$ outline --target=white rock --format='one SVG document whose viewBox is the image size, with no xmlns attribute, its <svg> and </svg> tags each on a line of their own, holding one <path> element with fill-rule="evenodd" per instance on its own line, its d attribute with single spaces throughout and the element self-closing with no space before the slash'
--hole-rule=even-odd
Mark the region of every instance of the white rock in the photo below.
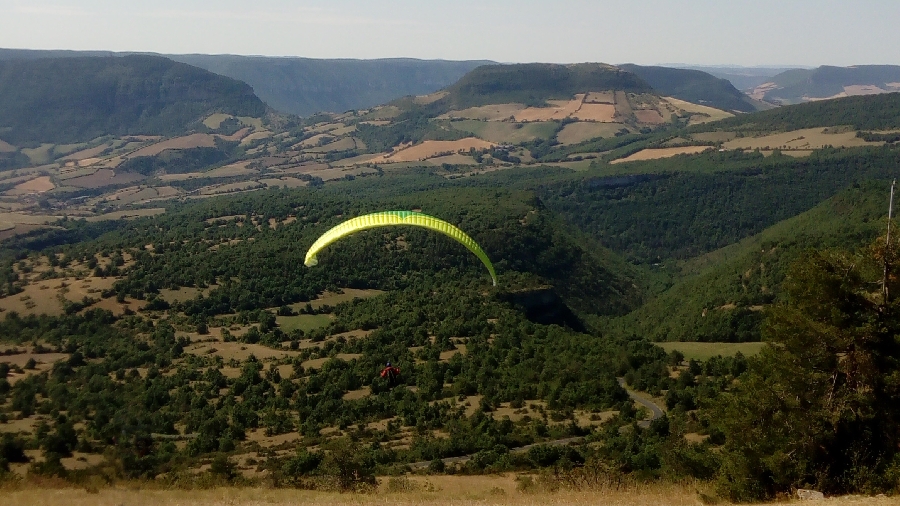
<svg viewBox="0 0 900 506">
<path fill-rule="evenodd" d="M 806 489 L 798 489 L 797 492 L 798 498 L 802 500 L 824 500 L 824 494 L 818 491 Z"/>
</svg>

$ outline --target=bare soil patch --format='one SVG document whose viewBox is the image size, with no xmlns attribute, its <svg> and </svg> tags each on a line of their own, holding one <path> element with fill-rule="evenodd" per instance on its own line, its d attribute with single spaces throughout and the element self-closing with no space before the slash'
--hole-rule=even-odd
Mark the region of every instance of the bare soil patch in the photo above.
<svg viewBox="0 0 900 506">
<path fill-rule="evenodd" d="M 701 133 L 692 134 L 691 136 L 694 140 L 702 142 L 726 142 L 736 138 L 736 134 L 733 132 L 705 132 Z"/>
<path fill-rule="evenodd" d="M 264 184 L 269 187 L 278 187 L 295 188 L 307 186 L 308 182 L 292 177 L 283 177 L 281 178 L 270 178 L 260 179 L 259 182 Z"/>
<path fill-rule="evenodd" d="M 658 111 L 653 109 L 643 109 L 641 110 L 635 110 L 634 114 L 637 119 L 639 123 L 653 125 L 657 125 L 665 123 L 666 121 Z"/>
<path fill-rule="evenodd" d="M 344 137 L 332 142 L 331 142 L 322 146 L 318 146 L 307 149 L 308 152 L 315 153 L 323 153 L 337 151 L 344 151 L 354 149 L 363 148 L 364 146 L 359 144 L 353 137 Z"/>
<path fill-rule="evenodd" d="M 205 177 L 228 177 L 237 176 L 258 174 L 260 171 L 247 167 L 252 161 L 242 161 L 236 163 L 217 168 L 207 172 L 203 173 Z"/>
<path fill-rule="evenodd" d="M 543 121 L 560 120 L 574 115 L 581 109 L 584 97 L 584 94 L 578 94 L 574 99 L 566 101 L 556 100 L 547 101 L 551 107 L 529 107 L 515 114 L 516 121 Z"/>
<path fill-rule="evenodd" d="M 0 139 L 0 152 L 13 152 L 18 151 L 16 147 Z"/>
<path fill-rule="evenodd" d="M 438 119 L 471 119 L 476 120 L 499 121 L 511 119 L 526 108 L 523 104 L 509 103 L 511 104 L 494 104 L 485 106 L 473 107 L 458 111 L 451 111 L 443 115 L 438 117 Z"/>
<path fill-rule="evenodd" d="M 117 211 L 100 215 L 87 218 L 87 221 L 98 221 L 122 219 L 132 219 L 141 217 L 154 216 L 165 213 L 165 208 L 146 208 L 144 209 L 138 209 Z"/>
<path fill-rule="evenodd" d="M 134 173 L 118 173 L 110 169 L 100 169 L 86 176 L 71 178 L 66 180 L 66 185 L 87 188 L 100 188 L 104 186 L 133 183 L 144 179 L 144 176 Z"/>
<path fill-rule="evenodd" d="M 105 143 L 98 146 L 79 151 L 65 156 L 62 160 L 70 160 L 79 161 L 91 158 L 95 158 L 102 152 L 113 145 L 110 143 Z"/>
<path fill-rule="evenodd" d="M 434 102 L 441 99 L 448 95 L 448 91 L 439 91 L 434 93 L 426 95 L 417 96 L 413 99 L 415 104 L 422 105 L 426 105 Z"/>
<path fill-rule="evenodd" d="M 613 164 L 644 160 L 649 160 L 666 158 L 682 154 L 696 154 L 713 148 L 707 146 L 689 146 L 685 147 L 658 148 L 642 150 L 627 157 L 615 160 L 609 163 Z"/>
<path fill-rule="evenodd" d="M 131 154 L 130 157 L 150 156 L 154 156 L 166 150 L 173 149 L 173 150 L 203 147 L 215 147 L 215 136 L 210 134 L 200 133 L 171 139 L 154 144 L 138 150 Z"/>
<path fill-rule="evenodd" d="M 399 151 L 385 157 L 385 160 L 391 162 L 402 162 L 421 161 L 438 156 L 442 156 L 468 150 L 473 148 L 477 150 L 493 148 L 496 144 L 473 137 L 467 138 L 455 141 L 425 141 L 421 143 Z"/>
<path fill-rule="evenodd" d="M 432 165 L 439 166 L 444 164 L 457 165 L 478 165 L 474 158 L 468 155 L 454 154 L 428 159 L 428 163 Z"/>
<path fill-rule="evenodd" d="M 585 121 L 592 121 L 612 123 L 617 121 L 615 105 L 606 103 L 585 103 L 581 105 L 580 109 L 573 113 L 570 117 Z"/>
<path fill-rule="evenodd" d="M 219 128 L 224 121 L 232 117 L 231 115 L 222 113 L 215 113 L 210 116 L 203 121 L 203 124 L 207 127 L 214 130 Z"/>
<path fill-rule="evenodd" d="M 54 189 L 56 186 L 51 180 L 49 176 L 42 176 L 19 184 L 11 190 L 10 194 L 19 194 L 42 193 Z"/>
<path fill-rule="evenodd" d="M 264 131 L 258 131 L 244 137 L 241 141 L 241 145 L 245 145 L 257 140 L 265 139 L 272 136 L 272 131 L 262 130 Z"/>
<path fill-rule="evenodd" d="M 216 355 L 222 357 L 225 362 L 233 358 L 239 361 L 247 360 L 252 353 L 257 359 L 263 360 L 273 358 L 282 358 L 288 356 L 294 356 L 299 353 L 286 349 L 279 350 L 256 344 L 251 344 L 235 342 L 205 342 L 203 343 L 193 344 L 186 348 L 185 352 L 197 355 Z"/>
<path fill-rule="evenodd" d="M 694 114 L 689 121 L 689 125 L 705 123 L 735 116 L 732 113 L 711 107 L 695 104 L 671 97 L 665 97 L 663 100 L 674 108 Z"/>
<path fill-rule="evenodd" d="M 583 101 L 586 103 L 596 103 L 615 104 L 615 95 L 613 91 L 607 91 L 605 92 L 589 92 Z"/>
</svg>

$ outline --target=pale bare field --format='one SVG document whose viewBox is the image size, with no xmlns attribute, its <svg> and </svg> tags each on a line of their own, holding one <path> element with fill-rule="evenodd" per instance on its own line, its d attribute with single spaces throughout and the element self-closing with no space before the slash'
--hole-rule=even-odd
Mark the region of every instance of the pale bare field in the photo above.
<svg viewBox="0 0 900 506">
<path fill-rule="evenodd" d="M 230 135 L 226 136 L 220 134 L 219 137 L 224 140 L 233 142 L 242 140 L 245 136 L 249 133 L 250 129 L 249 127 L 245 127 Z"/>
<path fill-rule="evenodd" d="M 428 160 L 428 163 L 435 166 L 439 166 L 443 164 L 460 165 L 477 165 L 477 164 L 472 156 L 459 154 L 458 153 L 449 155 L 432 158 Z"/>
<path fill-rule="evenodd" d="M 357 130 L 356 125 L 351 125 L 349 126 L 343 126 L 340 128 L 335 129 L 331 131 L 331 135 L 339 136 L 346 135 L 353 132 Z"/>
<path fill-rule="evenodd" d="M 222 357 L 225 362 L 233 358 L 239 361 L 247 360 L 252 353 L 257 359 L 263 360 L 273 358 L 282 358 L 288 356 L 295 356 L 299 353 L 286 349 L 278 350 L 261 345 L 235 342 L 205 342 L 203 343 L 193 344 L 186 348 L 184 352 L 196 355 L 216 355 Z M 242 333 L 232 332 L 235 336 Z"/>
<path fill-rule="evenodd" d="M 324 138 L 333 137 L 325 133 L 320 133 L 304 140 L 292 147 L 296 149 L 306 149 L 318 146 L 319 142 Z"/>
<path fill-rule="evenodd" d="M 705 132 L 701 133 L 691 134 L 691 136 L 694 140 L 702 142 L 726 142 L 734 139 L 737 135 L 733 132 Z"/>
<path fill-rule="evenodd" d="M 541 122 L 517 123 L 502 121 L 459 120 L 451 123 L 452 128 L 470 133 L 477 137 L 491 142 L 516 144 L 540 138 L 549 138 L 554 132 L 558 126 L 558 122 Z"/>
<path fill-rule="evenodd" d="M 210 116 L 203 121 L 203 124 L 209 128 L 214 130 L 219 128 L 224 121 L 232 117 L 232 116 L 227 114 L 221 113 L 215 113 Z"/>
<path fill-rule="evenodd" d="M 16 147 L 0 139 L 0 152 L 14 152 L 18 149 Z"/>
<path fill-rule="evenodd" d="M 427 95 L 423 95 L 417 96 L 413 99 L 415 104 L 422 105 L 426 105 L 434 102 L 448 95 L 449 92 L 445 91 L 440 91 Z"/>
<path fill-rule="evenodd" d="M 168 149 L 186 149 L 202 147 L 215 147 L 215 136 L 210 134 L 199 133 L 171 139 L 154 144 L 138 150 L 131 154 L 132 157 L 149 156 L 154 156 Z"/>
<path fill-rule="evenodd" d="M 245 137 L 241 140 L 241 145 L 245 145 L 257 140 L 265 139 L 272 136 L 272 132 L 267 130 L 261 130 L 263 131 L 258 131 L 250 134 Z"/>
<path fill-rule="evenodd" d="M 382 126 L 391 124 L 392 122 L 388 120 L 372 120 L 370 121 L 361 121 L 360 124 L 366 124 L 376 126 Z"/>
<path fill-rule="evenodd" d="M 280 187 L 295 188 L 307 186 L 308 182 L 292 177 L 284 177 L 282 178 L 270 178 L 260 179 L 259 182 L 264 184 L 269 187 Z"/>
<path fill-rule="evenodd" d="M 247 175 L 257 174 L 259 171 L 255 169 L 247 168 L 251 161 L 241 161 L 236 163 L 217 168 L 207 172 L 203 173 L 204 177 L 225 177 Z"/>
<path fill-rule="evenodd" d="M 494 104 L 485 106 L 473 107 L 458 111 L 451 111 L 443 115 L 438 117 L 438 119 L 468 119 L 494 121 L 506 120 L 515 116 L 526 108 L 523 104 L 509 103 L 511 104 Z"/>
<path fill-rule="evenodd" d="M 41 164 L 51 162 L 51 152 L 54 146 L 53 144 L 43 144 L 37 148 L 22 148 L 20 151 L 28 157 L 32 164 Z"/>
<path fill-rule="evenodd" d="M 34 193 L 41 193 L 52 190 L 56 187 L 52 182 L 49 176 L 42 176 L 19 184 L 7 193 L 11 195 L 18 195 Z"/>
<path fill-rule="evenodd" d="M 642 150 L 627 157 L 615 160 L 609 163 L 614 164 L 635 161 L 659 159 L 666 158 L 682 154 L 696 154 L 713 148 L 709 146 L 688 146 L 684 147 L 658 148 Z"/>
<path fill-rule="evenodd" d="M 600 103 L 585 103 L 574 113 L 570 117 L 584 121 L 591 121 L 611 123 L 617 121 L 616 116 L 616 108 L 614 104 Z"/>
<path fill-rule="evenodd" d="M 5 224 L 16 224 L 39 225 L 47 224 L 59 220 L 60 216 L 40 215 L 27 214 L 18 212 L 2 212 L 0 215 L 0 225 Z"/>
<path fill-rule="evenodd" d="M 385 161 L 396 162 L 405 162 L 420 161 L 446 154 L 456 153 L 460 151 L 467 151 L 472 148 L 479 150 L 492 148 L 496 144 L 473 137 L 467 138 L 455 141 L 425 141 L 421 143 L 385 156 Z"/>
<path fill-rule="evenodd" d="M 584 99 L 585 103 L 599 103 L 614 104 L 615 100 L 615 96 L 613 91 L 606 91 L 604 92 L 589 92 Z"/>
<path fill-rule="evenodd" d="M 366 116 L 366 120 L 389 120 L 401 114 L 401 109 L 395 106 L 384 106 L 372 109 Z"/>
<path fill-rule="evenodd" d="M 30 283 L 24 287 L 22 292 L 6 297 L 0 298 L 0 311 L 5 312 L 15 311 L 21 315 L 36 314 L 59 315 L 63 314 L 63 306 L 60 300 L 60 296 L 70 301 L 80 301 L 85 297 L 101 299 L 100 291 L 111 288 L 116 279 L 112 278 L 97 278 L 91 277 L 80 280 L 71 278 L 51 279 Z"/>
<path fill-rule="evenodd" d="M 138 209 L 117 211 L 96 216 L 86 218 L 87 221 L 98 221 L 124 219 L 136 218 L 141 217 L 154 216 L 165 213 L 165 208 L 148 208 L 146 209 Z"/>
<path fill-rule="evenodd" d="M 634 114 L 637 119 L 639 123 L 645 124 L 656 125 L 661 124 L 667 122 L 658 111 L 653 109 L 642 109 L 640 110 L 635 110 Z"/>
<path fill-rule="evenodd" d="M 113 144 L 109 143 L 105 143 L 98 146 L 91 148 L 86 149 L 72 153 L 63 157 L 63 160 L 71 160 L 78 161 L 98 156 L 101 152 L 108 148 Z"/>
<path fill-rule="evenodd" d="M 307 151 L 313 153 L 323 153 L 335 151 L 341 151 L 360 148 L 355 139 L 351 137 L 344 137 L 324 145 L 308 148 Z"/>
<path fill-rule="evenodd" d="M 160 289 L 159 292 L 160 298 L 170 303 L 187 301 L 195 298 L 197 295 L 202 294 L 207 297 L 211 290 L 217 287 L 217 285 L 212 285 L 204 289 L 193 287 L 183 287 L 176 290 L 170 289 Z"/>
<path fill-rule="evenodd" d="M 144 178 L 144 176 L 132 173 L 117 173 L 110 169 L 99 169 L 91 174 L 84 176 L 72 178 L 66 180 L 66 185 L 84 188 L 99 188 L 110 185 L 117 184 L 126 184 L 135 182 Z"/>
<path fill-rule="evenodd" d="M 593 138 L 602 137 L 613 137 L 617 131 L 624 127 L 620 124 L 592 122 L 577 122 L 568 124 L 557 134 L 557 140 L 564 145 L 576 144 Z"/>
<path fill-rule="evenodd" d="M 225 193 L 240 192 L 259 189 L 263 187 L 258 181 L 244 181 L 234 183 L 208 186 L 200 188 L 198 193 L 201 195 L 216 195 Z"/>
<path fill-rule="evenodd" d="M 620 117 L 626 118 L 632 116 L 632 106 L 627 93 L 623 91 L 616 91 L 614 93 L 616 109 L 617 113 Z"/>
<path fill-rule="evenodd" d="M 575 115 L 582 107 L 584 98 L 584 94 L 578 94 L 571 100 L 566 101 L 556 100 L 547 101 L 552 107 L 529 107 L 515 114 L 516 121 L 543 121 L 560 120 Z M 592 107 L 598 106 L 593 103 Z M 600 105 L 601 109 L 604 106 Z"/>
<path fill-rule="evenodd" d="M 706 106 L 695 104 L 677 99 L 672 97 L 666 97 L 661 100 L 667 103 L 678 109 L 695 114 L 691 119 L 689 125 L 704 123 L 732 117 L 734 114 L 718 109 Z M 695 115 L 705 115 L 699 117 Z"/>
<path fill-rule="evenodd" d="M 723 144 L 726 149 L 781 149 L 786 150 L 799 149 L 803 150 L 820 149 L 827 145 L 839 147 L 879 146 L 884 142 L 868 142 L 856 136 L 856 131 L 850 131 L 830 134 L 828 129 L 818 128 L 811 128 L 757 137 L 750 137 L 736 138 Z"/>
</svg>

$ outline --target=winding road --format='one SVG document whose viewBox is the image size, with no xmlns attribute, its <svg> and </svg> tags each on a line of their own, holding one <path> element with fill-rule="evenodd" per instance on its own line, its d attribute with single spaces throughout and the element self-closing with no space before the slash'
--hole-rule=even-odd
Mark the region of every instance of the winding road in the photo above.
<svg viewBox="0 0 900 506">
<path fill-rule="evenodd" d="M 663 410 L 653 402 L 640 396 L 635 392 L 627 388 L 624 378 L 617 378 L 620 386 L 626 391 L 630 398 L 649 409 L 651 413 L 651 418 L 637 422 L 640 428 L 648 428 L 651 422 L 663 416 Z M 520 453 L 528 451 L 532 447 L 543 445 L 556 446 L 561 446 L 582 441 L 584 437 L 571 437 L 526 445 L 510 449 L 510 453 Z M 470 454 L 465 456 L 449 457 L 441 459 L 445 465 L 453 463 L 458 464 L 464 463 L 470 460 L 474 456 Z M 420 462 L 410 463 L 409 466 L 412 470 L 419 470 L 427 468 L 431 462 L 429 461 L 422 461 Z"/>
</svg>

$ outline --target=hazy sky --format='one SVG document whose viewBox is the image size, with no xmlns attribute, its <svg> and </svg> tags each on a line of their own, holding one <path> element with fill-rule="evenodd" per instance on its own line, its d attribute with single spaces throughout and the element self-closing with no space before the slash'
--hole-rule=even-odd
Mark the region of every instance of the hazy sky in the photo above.
<svg viewBox="0 0 900 506">
<path fill-rule="evenodd" d="M 134 51 L 351 58 L 410 57 L 430 59 L 487 59 L 505 62 L 563 62 L 736 64 L 743 65 L 900 64 L 900 0 L 618 0 L 394 0 L 153 0 L 138 2 L 115 0 L 0 0 L 0 47 L 12 48 Z"/>
</svg>

